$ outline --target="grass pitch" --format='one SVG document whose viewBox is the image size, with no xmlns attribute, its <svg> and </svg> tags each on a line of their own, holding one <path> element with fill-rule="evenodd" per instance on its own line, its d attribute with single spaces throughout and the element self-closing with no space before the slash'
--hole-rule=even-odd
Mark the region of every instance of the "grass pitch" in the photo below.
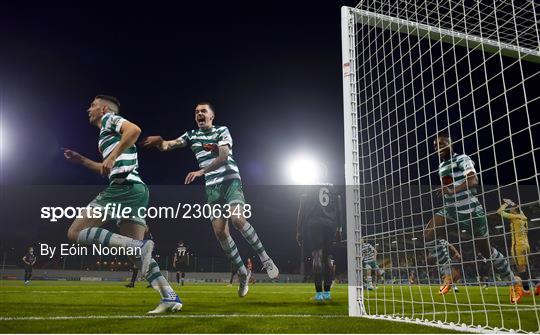
<svg viewBox="0 0 540 335">
<path fill-rule="evenodd" d="M 315 303 L 310 300 L 314 293 L 311 284 L 257 284 L 250 286 L 248 297 L 238 298 L 235 286 L 227 287 L 223 284 L 189 284 L 183 287 L 173 285 L 185 303 L 182 312 L 154 317 L 145 315 L 147 311 L 153 309 L 159 300 L 158 293 L 145 287 L 146 283 L 138 283 L 135 289 L 125 288 L 121 282 L 61 282 L 33 281 L 30 286 L 24 286 L 21 281 L 0 281 L 0 333 L 7 333 L 448 333 L 448 330 L 405 323 L 348 317 L 347 285 L 336 285 L 333 290 L 333 301 L 325 303 Z M 522 328 L 537 331 L 537 311 L 530 311 L 531 305 L 524 304 L 519 308 L 524 308 L 522 320 L 530 320 L 522 324 Z M 435 305 L 435 314 L 425 316 L 430 319 L 444 320 L 444 315 L 436 312 L 453 311 L 447 306 Z M 382 288 L 368 294 L 372 297 L 394 291 L 394 300 L 399 300 L 395 294 L 400 286 Z M 419 309 L 421 305 L 397 303 L 401 310 L 393 312 L 401 315 L 403 311 L 412 311 L 412 306 Z M 370 303 L 367 308 L 383 308 L 382 303 Z M 422 287 L 422 294 L 428 294 L 431 289 L 434 293 L 436 288 Z M 447 318 L 454 318 L 461 314 L 447 313 Z M 490 317 L 499 317 L 498 313 L 488 313 Z M 424 303 L 424 312 L 428 311 L 428 305 Z M 397 306 L 389 303 L 385 307 Z M 418 302 L 421 293 L 417 292 Z"/>
</svg>

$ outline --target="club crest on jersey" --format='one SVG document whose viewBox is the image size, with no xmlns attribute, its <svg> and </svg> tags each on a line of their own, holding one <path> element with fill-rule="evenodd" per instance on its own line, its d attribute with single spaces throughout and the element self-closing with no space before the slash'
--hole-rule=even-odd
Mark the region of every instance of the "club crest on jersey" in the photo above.
<svg viewBox="0 0 540 335">
<path fill-rule="evenodd" d="M 205 151 L 210 151 L 214 154 L 218 154 L 218 145 L 213 143 L 206 143 L 208 144 L 203 144 L 202 146 Z"/>
</svg>

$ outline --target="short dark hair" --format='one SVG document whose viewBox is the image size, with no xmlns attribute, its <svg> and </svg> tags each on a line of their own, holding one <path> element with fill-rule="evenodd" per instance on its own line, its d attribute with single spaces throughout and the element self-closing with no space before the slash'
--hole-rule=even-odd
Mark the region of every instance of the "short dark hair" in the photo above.
<svg viewBox="0 0 540 335">
<path fill-rule="evenodd" d="M 94 98 L 98 99 L 105 100 L 110 102 L 116 105 L 119 113 L 120 109 L 120 104 L 119 100 L 115 97 L 110 95 L 106 95 L 100 94 L 102 95 L 98 95 Z"/>
<path fill-rule="evenodd" d="M 197 103 L 197 106 L 200 105 L 208 105 L 213 112 L 215 113 L 215 109 L 213 105 L 209 102 L 201 102 Z"/>
<path fill-rule="evenodd" d="M 442 131 L 442 132 L 437 133 L 435 139 L 440 138 L 445 138 L 449 140 L 451 140 L 450 135 L 446 132 Z"/>
</svg>

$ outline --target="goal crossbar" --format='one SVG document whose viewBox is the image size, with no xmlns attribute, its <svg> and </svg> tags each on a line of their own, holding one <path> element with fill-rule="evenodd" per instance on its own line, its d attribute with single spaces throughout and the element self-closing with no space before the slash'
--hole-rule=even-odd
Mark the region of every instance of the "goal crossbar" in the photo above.
<svg viewBox="0 0 540 335">
<path fill-rule="evenodd" d="M 540 47 L 536 50 L 473 35 L 411 21 L 382 14 L 354 8 L 346 8 L 353 13 L 357 24 L 362 24 L 417 36 L 421 38 L 426 37 L 435 40 L 462 46 L 470 49 L 474 49 L 480 47 L 483 51 L 491 53 L 500 53 L 505 56 L 515 58 L 519 58 L 531 62 L 540 64 Z"/>
</svg>

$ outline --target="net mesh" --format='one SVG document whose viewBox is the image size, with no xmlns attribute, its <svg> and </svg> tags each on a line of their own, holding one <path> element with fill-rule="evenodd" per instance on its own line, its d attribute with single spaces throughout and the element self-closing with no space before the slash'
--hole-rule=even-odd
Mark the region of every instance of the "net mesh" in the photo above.
<svg viewBox="0 0 540 335">
<path fill-rule="evenodd" d="M 540 72 L 537 6 L 533 1 L 367 1 L 351 10 L 347 30 L 350 40 L 348 69 L 344 77 L 352 82 L 348 87 L 351 104 L 346 104 L 345 113 L 353 113 L 353 135 L 345 138 L 354 145 L 350 174 L 357 176 L 357 195 L 348 210 L 358 209 L 358 225 L 354 227 L 354 249 L 353 274 L 366 314 L 374 316 L 393 316 L 417 322 L 489 329 L 540 332 L 540 297 L 534 295 L 536 279 L 540 275 L 540 225 L 539 146 L 540 106 L 538 85 Z M 438 170 L 442 161 L 434 145 L 434 138 L 441 132 L 449 133 L 455 154 L 466 155 L 473 163 L 479 185 L 464 189 L 472 192 L 464 201 L 478 199 L 468 214 L 455 214 L 458 204 L 450 205 L 436 194 L 445 185 L 450 189 L 458 185 L 458 167 L 452 167 L 453 183 L 442 180 Z M 504 219 L 498 210 L 504 199 L 512 199 L 518 213 L 527 217 L 519 223 Z M 513 276 L 527 277 L 531 296 L 523 296 L 518 304 L 510 302 L 510 291 L 519 289 L 519 279 Z M 426 237 L 426 226 L 437 216 L 444 218 L 430 237 Z M 460 292 L 451 287 L 447 294 L 438 294 L 447 275 Z M 370 262 L 367 243 L 375 248 L 374 262 Z M 511 268 L 512 280 L 508 279 L 505 263 Z M 516 52 L 508 57 L 507 49 L 512 49 Z"/>
</svg>

